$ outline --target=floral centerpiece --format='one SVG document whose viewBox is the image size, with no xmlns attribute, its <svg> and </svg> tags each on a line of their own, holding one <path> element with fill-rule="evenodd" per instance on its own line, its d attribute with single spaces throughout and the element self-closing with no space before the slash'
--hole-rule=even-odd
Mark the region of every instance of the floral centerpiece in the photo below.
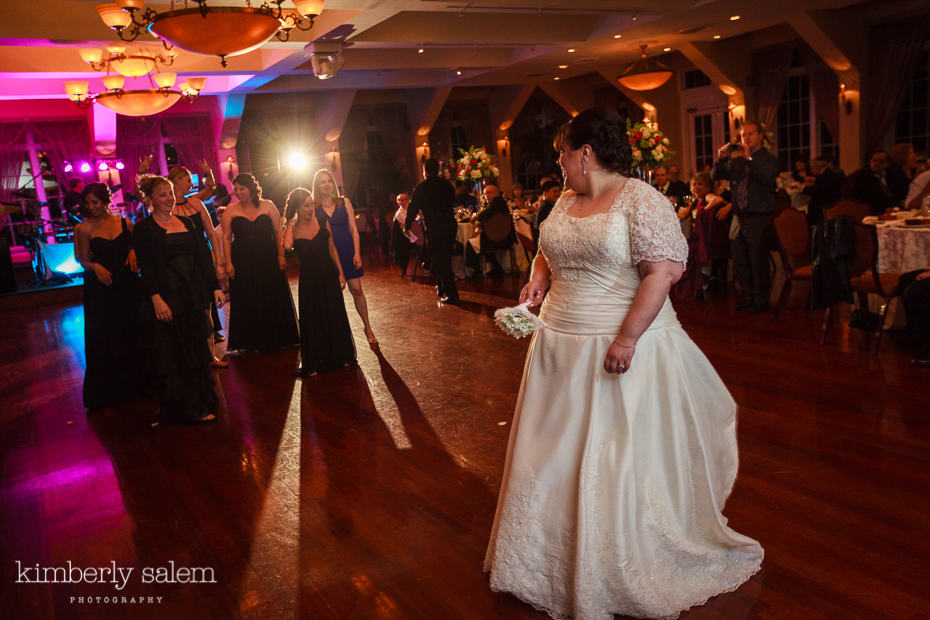
<svg viewBox="0 0 930 620">
<path fill-rule="evenodd" d="M 471 146 L 467 149 L 459 149 L 462 155 L 456 162 L 456 175 L 459 180 L 476 182 L 483 178 L 499 177 L 499 170 L 494 164 L 494 158 L 487 153 L 484 147 L 479 147 Z"/>
<path fill-rule="evenodd" d="M 450 181 L 454 181 L 457 177 L 456 160 L 449 160 L 439 159 L 439 176 Z"/>
<path fill-rule="evenodd" d="M 631 167 L 635 170 L 644 168 L 651 169 L 660 166 L 670 156 L 675 153 L 669 150 L 669 140 L 663 133 L 656 128 L 653 120 L 647 119 L 642 122 L 633 124 L 627 118 L 627 135 L 633 151 L 633 162 Z"/>
</svg>

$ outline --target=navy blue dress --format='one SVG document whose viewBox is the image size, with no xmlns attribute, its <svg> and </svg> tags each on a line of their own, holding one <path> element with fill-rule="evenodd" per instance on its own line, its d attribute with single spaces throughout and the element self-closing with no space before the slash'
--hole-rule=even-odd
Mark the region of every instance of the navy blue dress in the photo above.
<svg viewBox="0 0 930 620">
<path fill-rule="evenodd" d="M 345 198 L 339 198 L 331 218 L 322 207 L 316 209 L 316 216 L 325 220 L 329 223 L 334 244 L 338 253 L 344 276 L 347 280 L 363 277 L 364 273 L 361 268 L 355 268 L 353 262 L 355 251 L 355 246 L 349 225 L 348 212 L 345 206 Z"/>
</svg>

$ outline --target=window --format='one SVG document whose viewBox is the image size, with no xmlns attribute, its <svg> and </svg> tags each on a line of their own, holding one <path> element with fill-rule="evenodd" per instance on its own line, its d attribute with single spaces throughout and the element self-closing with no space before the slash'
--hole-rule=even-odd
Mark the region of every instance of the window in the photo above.
<svg viewBox="0 0 930 620">
<path fill-rule="evenodd" d="M 683 89 L 692 89 L 710 85 L 712 80 L 701 71 L 696 69 L 684 72 L 684 85 Z"/>
<path fill-rule="evenodd" d="M 794 159 L 799 155 L 804 154 L 809 156 L 811 149 L 811 101 L 808 77 L 805 73 L 789 76 L 784 96 L 778 108 L 777 135 L 778 154 L 782 170 L 791 170 Z"/>
<path fill-rule="evenodd" d="M 907 89 L 903 103 L 896 119 L 895 138 L 896 143 L 904 142 L 913 144 L 915 151 L 926 153 L 930 148 L 930 49 L 925 49 L 921 54 L 914 76 Z"/>
<path fill-rule="evenodd" d="M 705 166 L 714 164 L 713 133 L 713 114 L 701 114 L 693 116 L 693 128 L 695 163 L 695 172 L 700 172 Z"/>
<path fill-rule="evenodd" d="M 467 150 L 469 146 L 464 129 L 461 125 L 456 123 L 451 126 L 451 138 L 453 157 L 456 158 L 461 157 L 460 150 Z"/>
</svg>

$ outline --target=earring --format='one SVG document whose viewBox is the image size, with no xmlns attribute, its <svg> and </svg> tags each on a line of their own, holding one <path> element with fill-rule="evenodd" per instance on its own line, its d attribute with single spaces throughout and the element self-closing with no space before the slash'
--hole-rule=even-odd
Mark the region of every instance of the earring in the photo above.
<svg viewBox="0 0 930 620">
<path fill-rule="evenodd" d="M 587 175 L 586 162 L 586 161 L 584 158 L 582 161 L 582 171 L 583 175 Z"/>
</svg>

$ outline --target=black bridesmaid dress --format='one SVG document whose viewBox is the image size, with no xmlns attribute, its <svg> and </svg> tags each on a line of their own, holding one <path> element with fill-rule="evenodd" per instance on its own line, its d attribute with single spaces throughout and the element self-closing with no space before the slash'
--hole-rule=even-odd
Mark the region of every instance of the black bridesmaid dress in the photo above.
<svg viewBox="0 0 930 620">
<path fill-rule="evenodd" d="M 92 269 L 84 272 L 84 327 L 86 364 L 83 391 L 83 402 L 87 409 L 102 408 L 139 395 L 144 379 L 139 365 L 138 334 L 138 316 L 141 299 L 141 287 L 138 276 L 125 264 L 131 247 L 131 234 L 127 227 L 126 221 L 122 219 L 122 232 L 112 240 L 94 236 L 90 241 L 91 260 L 104 266 L 111 274 L 112 281 L 109 287 L 100 282 Z"/>
<path fill-rule="evenodd" d="M 186 424 L 200 422 L 204 416 L 215 412 L 218 402 L 211 365 L 212 355 L 207 340 L 212 331 L 211 323 L 205 312 L 213 301 L 212 293 L 218 286 L 208 245 L 189 218 L 176 215 L 185 225 L 186 231 L 181 233 L 168 233 L 150 216 L 136 226 L 136 245 L 146 291 L 150 295 L 159 294 L 172 311 L 170 323 L 155 319 L 153 303 L 146 304 L 150 354 L 154 368 L 154 389 L 161 401 L 159 421 Z"/>
<path fill-rule="evenodd" d="M 279 269 L 277 240 L 271 218 L 263 213 L 254 220 L 241 216 L 233 217 L 230 225 L 233 238 L 230 257 L 234 268 L 234 277 L 230 279 L 230 306 L 227 342 L 228 349 L 267 352 L 294 346 L 299 342 L 294 306 L 285 272 Z"/>
<path fill-rule="evenodd" d="M 338 277 L 338 270 L 329 253 L 329 233 L 326 228 L 326 219 L 318 218 L 320 229 L 313 239 L 296 239 L 294 244 L 301 263 L 298 296 L 300 331 L 301 367 L 297 373 L 302 375 L 342 368 L 355 363 L 356 353 Z"/>
</svg>

